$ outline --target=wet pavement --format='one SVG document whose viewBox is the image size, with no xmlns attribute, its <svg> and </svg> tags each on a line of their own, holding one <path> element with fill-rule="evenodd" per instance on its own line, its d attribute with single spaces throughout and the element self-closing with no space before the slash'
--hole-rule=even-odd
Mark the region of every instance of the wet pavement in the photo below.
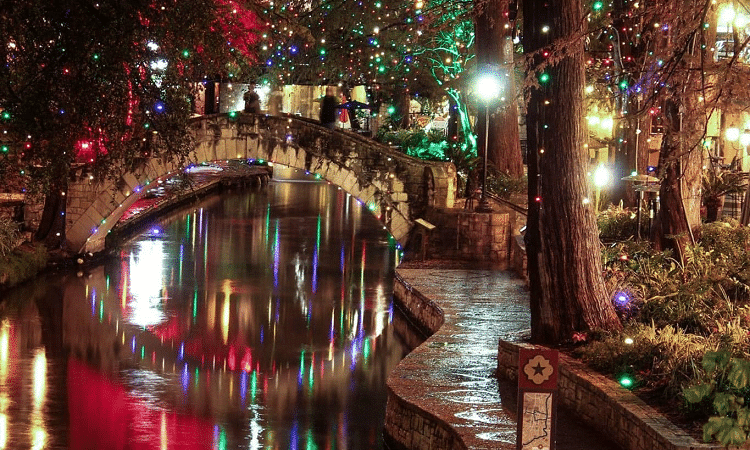
<svg viewBox="0 0 750 450">
<path fill-rule="evenodd" d="M 528 292 L 523 281 L 507 271 L 463 269 L 439 267 L 418 267 L 404 263 L 397 271 L 401 277 L 415 289 L 438 304 L 445 314 L 445 324 L 421 346 L 408 355 L 391 374 L 389 384 L 399 396 L 436 416 L 457 431 L 469 449 L 516 449 L 516 403 L 517 389 L 515 384 L 497 380 L 494 376 L 497 363 L 497 339 L 518 340 L 529 333 L 530 316 Z M 557 414 L 557 450 L 617 450 L 618 446 L 579 422 L 573 415 L 560 408 Z"/>
</svg>

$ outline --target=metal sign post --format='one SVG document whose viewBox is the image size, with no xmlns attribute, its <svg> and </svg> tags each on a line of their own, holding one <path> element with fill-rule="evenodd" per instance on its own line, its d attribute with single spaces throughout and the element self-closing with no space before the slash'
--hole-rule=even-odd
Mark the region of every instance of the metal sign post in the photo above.
<svg viewBox="0 0 750 450">
<path fill-rule="evenodd" d="M 558 368 L 558 350 L 520 348 L 519 352 L 518 407 L 517 450 L 555 450 L 555 444 Z"/>
</svg>

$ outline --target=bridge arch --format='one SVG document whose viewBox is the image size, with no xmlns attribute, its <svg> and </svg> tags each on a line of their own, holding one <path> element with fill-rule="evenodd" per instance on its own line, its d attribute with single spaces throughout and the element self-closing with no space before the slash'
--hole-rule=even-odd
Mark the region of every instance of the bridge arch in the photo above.
<svg viewBox="0 0 750 450">
<path fill-rule="evenodd" d="M 243 159 L 263 160 L 307 171 L 340 187 L 363 203 L 380 219 L 384 226 L 401 245 L 405 245 L 414 222 L 427 206 L 452 207 L 455 199 L 456 185 L 456 170 L 452 163 L 423 161 L 406 155 L 355 133 L 341 130 L 331 131 L 312 121 L 290 116 L 272 116 L 249 114 L 222 114 L 197 118 L 190 124 L 196 143 L 187 165 L 220 160 Z M 123 174 L 119 179 L 96 184 L 82 176 L 69 185 L 66 212 L 66 242 L 69 249 L 79 253 L 104 251 L 106 235 L 113 229 L 124 212 L 140 197 L 140 193 L 165 176 L 185 169 L 174 163 L 152 158 L 137 172 Z"/>
</svg>

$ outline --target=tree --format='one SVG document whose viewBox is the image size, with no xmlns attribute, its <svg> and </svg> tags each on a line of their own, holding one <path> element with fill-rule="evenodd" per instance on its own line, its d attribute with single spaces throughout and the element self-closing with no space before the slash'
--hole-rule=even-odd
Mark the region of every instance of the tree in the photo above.
<svg viewBox="0 0 750 450">
<path fill-rule="evenodd" d="M 525 0 L 523 6 L 523 46 L 528 58 L 530 85 L 527 120 L 529 196 L 529 213 L 527 222 L 526 241 L 529 272 L 532 336 L 534 342 L 554 344 L 570 341 L 575 333 L 598 329 L 617 329 L 621 326 L 604 284 L 599 240 L 593 209 L 583 201 L 588 195 L 587 178 L 587 155 L 584 149 L 586 135 L 583 120 L 584 55 L 583 40 L 585 35 L 583 10 L 580 0 L 564 0 L 553 2 L 542 0 Z"/>
<path fill-rule="evenodd" d="M 45 197 L 45 209 L 37 236 L 52 246 L 59 246 L 64 240 L 64 222 L 61 218 L 65 207 L 65 189 L 73 164 L 85 164 L 86 172 L 95 180 L 119 176 L 142 165 L 151 157 L 183 159 L 192 148 L 188 127 L 196 85 L 204 76 L 218 74 L 230 77 L 240 75 L 259 27 L 254 14 L 241 5 L 229 0 L 206 0 L 84 3 L 73 0 L 50 2 L 22 0 L 2 3 L 0 10 L 3 25 L 0 29 L 0 57 L 5 63 L 0 68 L 0 102 L 3 145 L 0 157 L 0 175 L 28 193 Z"/>
<path fill-rule="evenodd" d="M 477 64 L 501 67 L 511 75 L 505 77 L 506 83 L 504 87 L 505 99 L 501 108 L 492 108 L 489 123 L 490 129 L 488 143 L 488 161 L 499 171 L 515 178 L 520 178 L 524 173 L 519 134 L 518 119 L 519 114 L 515 84 L 514 61 L 514 46 L 512 40 L 515 17 L 510 18 L 511 8 L 515 8 L 515 1 L 510 4 L 496 0 L 487 0 L 476 5 L 476 44 Z M 485 149 L 484 121 L 477 121 L 477 134 L 480 148 Z M 480 117 L 484 114 L 482 105 L 479 112 Z"/>
</svg>

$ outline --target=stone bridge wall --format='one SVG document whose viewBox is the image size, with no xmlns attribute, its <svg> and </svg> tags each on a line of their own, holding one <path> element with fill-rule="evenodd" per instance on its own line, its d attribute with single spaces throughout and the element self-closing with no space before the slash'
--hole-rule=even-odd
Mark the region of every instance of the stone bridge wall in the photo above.
<svg viewBox="0 0 750 450">
<path fill-rule="evenodd" d="M 196 144 L 189 163 L 234 159 L 257 159 L 305 170 L 341 187 L 366 205 L 383 223 L 399 243 L 405 244 L 415 219 L 420 217 L 428 206 L 449 208 L 453 206 L 456 190 L 456 170 L 451 163 L 425 161 L 409 157 L 388 147 L 353 133 L 339 130 L 332 132 L 312 121 L 293 117 L 240 114 L 235 117 L 224 115 L 205 116 L 191 123 Z M 118 219 L 139 196 L 133 195 L 163 176 L 183 169 L 172 163 L 151 158 L 138 173 L 124 174 L 117 180 L 97 184 L 79 174 L 68 190 L 66 221 L 66 238 L 69 249 L 76 252 L 96 252 L 104 249 L 106 235 L 116 224 Z"/>
</svg>

